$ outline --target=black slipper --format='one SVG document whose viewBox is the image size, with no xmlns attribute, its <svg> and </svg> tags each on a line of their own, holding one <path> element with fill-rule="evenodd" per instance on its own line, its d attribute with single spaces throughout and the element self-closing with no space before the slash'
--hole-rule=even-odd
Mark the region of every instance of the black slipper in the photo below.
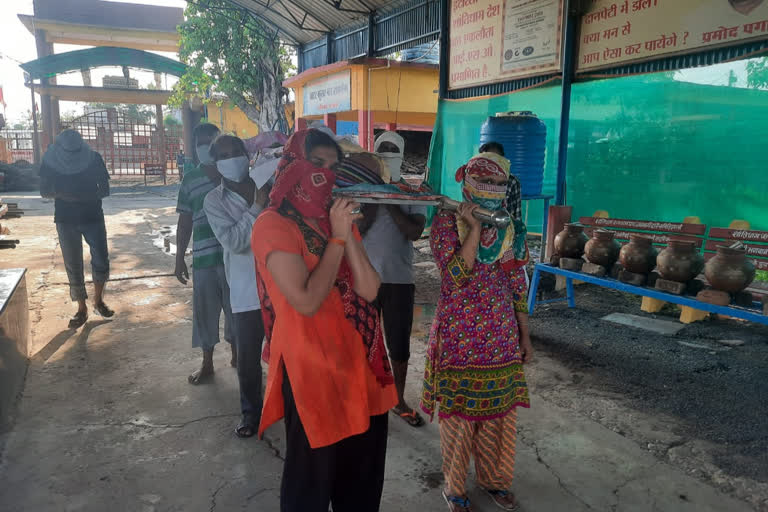
<svg viewBox="0 0 768 512">
<path fill-rule="evenodd" d="M 88 318 L 88 313 L 86 312 L 79 311 L 69 320 L 68 329 L 77 329 L 85 324 Z"/>
<path fill-rule="evenodd" d="M 94 306 L 95 311 L 100 315 L 105 318 L 111 318 L 116 313 L 112 310 L 102 301 Z"/>
</svg>

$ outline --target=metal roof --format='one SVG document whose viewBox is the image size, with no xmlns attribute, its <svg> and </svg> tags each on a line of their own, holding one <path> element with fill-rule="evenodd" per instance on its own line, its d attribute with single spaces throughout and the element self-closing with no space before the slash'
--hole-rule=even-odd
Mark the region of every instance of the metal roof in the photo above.
<svg viewBox="0 0 768 512">
<path fill-rule="evenodd" d="M 179 76 L 183 75 L 187 65 L 154 53 L 127 48 L 111 47 L 94 47 L 94 48 L 71 51 L 43 57 L 20 65 L 23 70 L 29 73 L 32 79 L 51 77 L 65 72 L 108 66 L 124 66 L 149 70 Z"/>
<path fill-rule="evenodd" d="M 279 31 L 287 41 L 297 44 L 303 44 L 316 40 L 323 35 L 361 23 L 367 22 L 368 16 L 374 13 L 395 8 L 408 0 L 227 0 L 232 4 L 246 9 Z"/>
</svg>

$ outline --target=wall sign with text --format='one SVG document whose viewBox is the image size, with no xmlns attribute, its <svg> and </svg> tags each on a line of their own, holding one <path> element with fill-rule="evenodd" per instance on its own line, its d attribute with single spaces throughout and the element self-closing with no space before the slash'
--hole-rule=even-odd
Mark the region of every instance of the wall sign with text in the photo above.
<svg viewBox="0 0 768 512">
<path fill-rule="evenodd" d="M 306 83 L 303 88 L 303 111 L 302 115 L 319 115 L 347 111 L 351 109 L 351 75 L 349 70 L 343 72 L 330 75 L 326 77 Z"/>
<path fill-rule="evenodd" d="M 588 10 L 582 18 L 578 44 L 579 48 L 577 71 L 581 72 L 593 69 L 605 68 L 632 61 L 642 61 L 674 54 L 690 53 L 711 47 L 726 46 L 752 39 L 768 39 L 768 0 L 592 0 L 588 3 Z"/>
<path fill-rule="evenodd" d="M 560 71 L 563 21 L 563 0 L 450 0 L 449 89 L 454 89 L 556 72 Z"/>
</svg>

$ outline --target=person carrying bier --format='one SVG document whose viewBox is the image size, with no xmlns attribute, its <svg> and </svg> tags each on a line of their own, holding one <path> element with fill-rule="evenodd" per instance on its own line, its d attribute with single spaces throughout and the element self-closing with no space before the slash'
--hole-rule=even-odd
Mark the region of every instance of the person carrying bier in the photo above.
<svg viewBox="0 0 768 512">
<path fill-rule="evenodd" d="M 524 266 L 528 259 L 525 226 L 518 219 L 505 229 L 482 224 L 472 213 L 479 207 L 496 210 L 504 206 L 510 170 L 509 160 L 487 151 L 475 157 L 457 171 L 456 179 L 463 184 L 463 201 L 457 213 L 441 210 L 433 220 L 430 244 L 441 274 L 441 294 L 430 335 L 425 368 L 421 407 L 431 417 L 438 411 L 445 482 L 444 497 L 452 512 L 468 512 L 472 510 L 465 492 L 465 484 L 470 460 L 474 455 L 478 483 L 503 510 L 516 510 L 516 498 L 509 490 L 513 477 L 516 436 L 516 408 L 529 406 L 528 392 L 522 364 L 531 360 L 533 352 L 528 330 L 526 287 Z"/>
<path fill-rule="evenodd" d="M 418 427 L 424 424 L 422 417 L 405 402 L 404 393 L 410 355 L 410 344 L 415 296 L 413 265 L 413 241 L 418 240 L 423 232 L 426 221 L 426 207 L 415 205 L 367 205 L 363 209 L 364 217 L 360 223 L 364 246 L 374 267 L 382 278 L 377 303 L 382 313 L 385 337 L 391 360 L 398 397 L 398 404 L 392 411 L 412 426 Z M 388 166 L 392 183 L 400 182 L 405 140 L 396 132 L 386 131 L 375 140 L 374 149 Z"/>
<path fill-rule="evenodd" d="M 281 491 L 281 512 L 327 512 L 330 503 L 335 512 L 378 512 L 382 492 L 388 428 L 386 412 L 396 405 L 397 397 L 374 302 L 381 281 L 368 259 L 354 223 L 360 217 L 358 204 L 346 199 L 331 200 L 335 177 L 332 169 L 343 156 L 333 137 L 313 129 L 296 132 L 286 144 L 270 197 L 270 206 L 254 223 L 252 243 L 270 354 L 268 379 L 259 434 L 284 417 L 287 445 Z"/>
<path fill-rule="evenodd" d="M 262 181 L 260 189 L 249 175 L 249 157 L 244 143 L 240 138 L 230 135 L 220 135 L 212 142 L 210 153 L 222 178 L 220 185 L 208 193 L 204 201 L 204 210 L 209 223 L 224 252 L 224 264 L 229 289 L 238 359 L 237 364 L 242 418 L 235 431 L 237 436 L 243 438 L 252 437 L 256 432 L 260 421 L 262 405 L 262 370 L 260 362 L 264 330 L 257 287 L 254 259 L 251 247 L 252 227 L 257 217 L 268 202 L 268 188 Z"/>
<path fill-rule="evenodd" d="M 522 187 L 519 179 L 510 172 L 507 187 L 506 204 L 506 208 L 512 219 L 522 220 Z M 489 142 L 480 146 L 479 153 L 493 153 L 505 158 L 504 148 L 499 142 Z"/>
</svg>

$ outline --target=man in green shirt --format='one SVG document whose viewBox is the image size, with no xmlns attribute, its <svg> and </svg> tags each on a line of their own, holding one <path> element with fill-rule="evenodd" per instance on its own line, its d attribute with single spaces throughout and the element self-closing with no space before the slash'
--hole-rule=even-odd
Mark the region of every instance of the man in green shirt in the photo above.
<svg viewBox="0 0 768 512">
<path fill-rule="evenodd" d="M 230 292 L 227 282 L 223 260 L 223 250 L 208 222 L 203 206 L 206 195 L 220 184 L 221 178 L 210 155 L 209 146 L 219 133 L 219 129 L 214 125 L 205 123 L 197 126 L 194 131 L 196 167 L 185 172 L 178 195 L 177 210 L 179 217 L 177 228 L 177 246 L 175 275 L 182 284 L 186 284 L 190 278 L 184 257 L 191 237 L 193 242 L 193 347 L 202 349 L 203 357 L 201 368 L 189 376 L 188 381 L 195 385 L 209 381 L 214 372 L 213 361 L 214 346 L 219 342 L 219 321 L 223 310 L 225 315 L 225 339 L 230 343 L 232 352 L 231 365 L 237 367 L 237 351 L 230 333 L 231 323 Z"/>
</svg>

